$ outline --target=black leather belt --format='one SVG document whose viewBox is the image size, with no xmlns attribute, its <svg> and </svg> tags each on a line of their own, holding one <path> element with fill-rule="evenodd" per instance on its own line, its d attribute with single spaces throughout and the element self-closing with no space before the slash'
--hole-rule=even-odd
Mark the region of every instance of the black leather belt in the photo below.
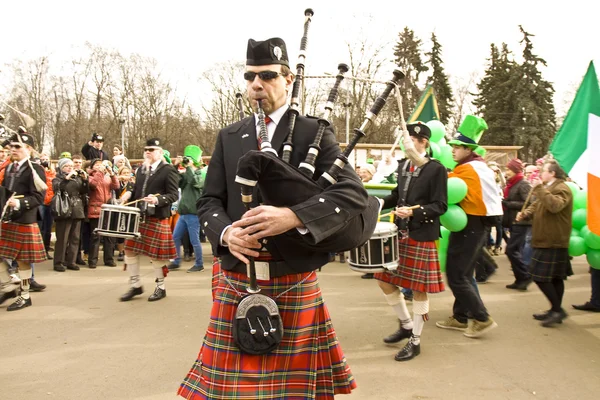
<svg viewBox="0 0 600 400">
<path fill-rule="evenodd" d="M 269 273 L 271 278 L 276 278 L 288 275 L 297 274 L 301 272 L 296 271 L 289 267 L 285 261 L 268 261 L 269 267 Z M 247 276 L 247 270 L 246 265 L 242 263 L 238 263 L 231 271 L 239 273 Z M 259 260 L 254 262 L 260 262 Z"/>
</svg>

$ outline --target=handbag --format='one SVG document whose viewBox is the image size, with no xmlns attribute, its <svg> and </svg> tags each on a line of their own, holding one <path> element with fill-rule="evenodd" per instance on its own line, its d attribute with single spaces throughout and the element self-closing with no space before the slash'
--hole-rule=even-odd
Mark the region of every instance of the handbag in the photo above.
<svg viewBox="0 0 600 400">
<path fill-rule="evenodd" d="M 59 219 L 66 219 L 70 218 L 72 214 L 72 210 L 70 202 L 70 198 L 67 192 L 60 190 L 54 194 L 54 196 L 51 201 L 51 212 L 54 218 Z"/>
</svg>

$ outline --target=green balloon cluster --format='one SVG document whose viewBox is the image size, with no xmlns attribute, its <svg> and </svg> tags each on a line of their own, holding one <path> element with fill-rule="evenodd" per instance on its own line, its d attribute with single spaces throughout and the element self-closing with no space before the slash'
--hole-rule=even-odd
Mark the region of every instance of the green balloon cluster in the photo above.
<svg viewBox="0 0 600 400">
<path fill-rule="evenodd" d="M 441 229 L 441 237 L 438 242 L 438 256 L 440 264 L 440 268 L 442 272 L 446 272 L 446 267 L 447 253 L 449 241 L 450 231 L 442 226 Z"/>
<path fill-rule="evenodd" d="M 432 120 L 426 123 L 426 124 L 431 130 L 430 146 L 432 151 L 432 156 L 443 164 L 447 168 L 452 170 L 457 164 L 452 157 L 452 148 L 447 143 L 445 139 L 445 127 L 439 120 Z"/>
<path fill-rule="evenodd" d="M 577 185 L 572 182 L 566 182 L 573 194 L 573 201 L 572 228 L 569 244 L 569 254 L 574 257 L 586 255 L 587 261 L 591 267 L 600 270 L 600 235 L 591 232 L 587 224 L 587 211 L 588 193 L 580 189 Z"/>
</svg>

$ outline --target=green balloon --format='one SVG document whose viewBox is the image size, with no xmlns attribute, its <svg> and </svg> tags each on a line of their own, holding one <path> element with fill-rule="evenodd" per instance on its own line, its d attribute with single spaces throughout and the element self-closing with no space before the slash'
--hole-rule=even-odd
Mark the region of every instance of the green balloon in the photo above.
<svg viewBox="0 0 600 400">
<path fill-rule="evenodd" d="M 584 240 L 587 247 L 592 248 L 590 249 L 600 250 L 600 236 L 592 232 L 590 232 L 585 238 Z"/>
<path fill-rule="evenodd" d="M 586 209 L 587 207 L 587 191 L 579 190 L 574 194 L 574 200 L 573 205 L 574 209 Z"/>
<path fill-rule="evenodd" d="M 586 254 L 586 258 L 589 265 L 594 268 L 598 270 L 600 270 L 600 250 L 590 249 Z"/>
<path fill-rule="evenodd" d="M 580 236 L 580 231 L 576 229 L 573 228 L 571 231 L 571 236 Z"/>
<path fill-rule="evenodd" d="M 431 153 L 433 158 L 438 159 L 440 158 L 441 152 L 440 146 L 436 143 L 434 142 L 430 142 Z"/>
<path fill-rule="evenodd" d="M 586 225 L 582 227 L 579 232 L 579 236 L 585 239 L 591 232 L 587 225 Z"/>
<path fill-rule="evenodd" d="M 586 225 L 587 221 L 587 210 L 585 209 L 578 209 L 573 212 L 572 219 L 572 226 L 576 229 L 580 229 L 580 230 Z"/>
<path fill-rule="evenodd" d="M 468 188 L 466 183 L 461 178 L 455 177 L 450 177 L 447 182 L 448 200 L 448 204 L 456 204 L 463 200 L 467 194 Z"/>
<path fill-rule="evenodd" d="M 565 182 L 569 187 L 571 190 L 574 196 L 580 191 L 579 187 L 573 182 Z"/>
<path fill-rule="evenodd" d="M 448 168 L 452 170 L 458 164 L 453 160 L 452 155 L 452 150 L 451 146 L 447 145 L 443 147 L 440 147 L 441 151 L 441 155 L 439 159 L 440 162 L 447 168 Z"/>
<path fill-rule="evenodd" d="M 436 142 L 445 136 L 445 128 L 443 124 L 443 123 L 438 120 L 432 120 L 426 123 L 426 125 L 430 128 L 431 132 L 431 135 L 430 142 Z"/>
<path fill-rule="evenodd" d="M 441 273 L 446 271 L 447 249 L 446 248 L 442 248 L 438 249 L 438 255 L 440 266 Z"/>
<path fill-rule="evenodd" d="M 447 141 L 446 141 L 445 137 L 443 137 L 437 141 L 437 144 L 441 147 L 443 147 L 447 145 Z"/>
<path fill-rule="evenodd" d="M 448 206 L 448 210 L 444 214 L 440 216 L 440 221 L 442 225 L 452 232 L 456 232 L 460 231 L 464 229 L 467 223 L 467 218 L 466 214 L 460 206 L 453 204 Z"/>
<path fill-rule="evenodd" d="M 580 256 L 586 253 L 588 250 L 584 239 L 578 236 L 571 236 L 569 242 L 569 247 L 568 249 L 569 255 L 573 257 Z"/>
<path fill-rule="evenodd" d="M 485 155 L 487 152 L 487 150 L 481 146 L 478 146 L 474 151 L 474 152 L 482 157 L 485 157 Z"/>
<path fill-rule="evenodd" d="M 449 237 L 451 232 L 446 228 L 442 226 L 441 229 L 441 239 L 440 243 L 443 244 L 444 242 L 447 244 L 449 240 Z"/>
</svg>

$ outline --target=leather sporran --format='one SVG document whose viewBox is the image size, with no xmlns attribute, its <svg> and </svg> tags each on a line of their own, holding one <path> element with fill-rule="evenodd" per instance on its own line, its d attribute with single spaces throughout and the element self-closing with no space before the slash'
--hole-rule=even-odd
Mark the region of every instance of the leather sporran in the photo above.
<svg viewBox="0 0 600 400">
<path fill-rule="evenodd" d="M 245 353 L 255 355 L 267 354 L 277 348 L 283 337 L 283 324 L 278 309 L 277 305 L 273 299 L 267 296 L 259 294 L 252 294 L 243 298 L 238 305 L 233 323 L 233 337 L 235 342 L 240 350 Z"/>
</svg>

